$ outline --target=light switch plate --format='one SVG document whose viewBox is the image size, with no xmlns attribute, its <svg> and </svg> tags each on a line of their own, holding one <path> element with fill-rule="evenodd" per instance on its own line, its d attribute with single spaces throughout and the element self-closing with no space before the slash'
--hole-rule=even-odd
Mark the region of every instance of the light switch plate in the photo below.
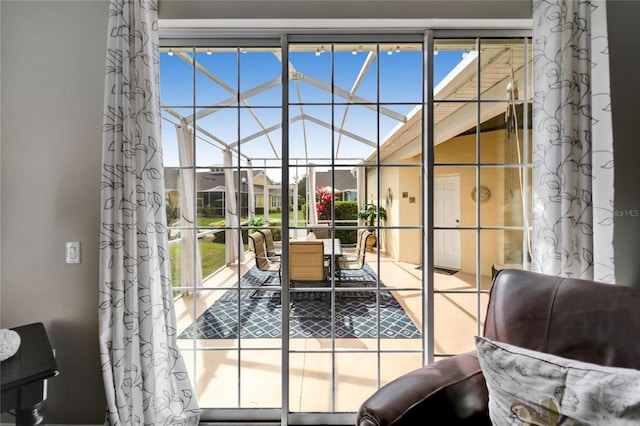
<svg viewBox="0 0 640 426">
<path fill-rule="evenodd" d="M 73 264 L 81 263 L 81 255 L 80 242 L 66 242 L 66 263 Z"/>
</svg>

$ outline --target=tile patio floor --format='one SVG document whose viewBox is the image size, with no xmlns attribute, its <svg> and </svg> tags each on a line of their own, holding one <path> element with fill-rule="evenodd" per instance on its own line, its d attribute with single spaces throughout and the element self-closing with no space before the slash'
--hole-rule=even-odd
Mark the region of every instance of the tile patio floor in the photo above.
<svg viewBox="0 0 640 426">
<path fill-rule="evenodd" d="M 241 346 L 250 350 L 238 351 L 238 339 L 220 339 L 178 340 L 198 396 L 199 405 L 204 408 L 278 408 L 281 404 L 281 344 L 279 339 L 257 339 L 242 339 Z M 331 339 L 311 338 L 289 339 L 291 350 L 317 351 L 290 353 L 290 411 L 295 412 L 353 412 L 378 386 L 377 372 L 378 354 L 345 352 L 351 350 L 376 349 L 378 339 L 335 339 L 335 355 L 329 351 L 333 345 Z M 435 294 L 434 303 L 435 327 L 435 352 L 449 354 L 468 351 L 474 349 L 473 338 L 476 333 L 477 301 L 475 294 Z M 242 275 L 254 265 L 253 257 L 249 252 L 243 264 L 225 267 L 203 283 L 207 289 L 179 297 L 175 301 L 178 334 L 186 328 L 225 292 L 214 288 L 233 286 L 237 280 L 238 266 Z M 380 279 L 389 288 L 420 287 L 422 272 L 412 264 L 394 261 L 383 254 L 368 253 L 366 262 L 376 271 L 380 264 Z M 420 353 L 385 352 L 380 355 L 380 385 L 422 365 L 422 357 Z M 475 275 L 459 272 L 454 275 L 435 274 L 434 289 L 439 290 L 475 290 Z M 417 291 L 394 292 L 395 297 L 418 328 L 422 329 L 421 293 Z M 380 348 L 386 350 L 421 350 L 421 339 L 380 339 Z M 490 289 L 490 277 L 481 276 L 481 285 L 484 290 Z M 332 366 L 335 362 L 335 400 L 332 402 Z M 481 295 L 480 312 L 484 315 L 488 295 Z M 200 350 L 194 351 L 194 344 Z"/>
</svg>

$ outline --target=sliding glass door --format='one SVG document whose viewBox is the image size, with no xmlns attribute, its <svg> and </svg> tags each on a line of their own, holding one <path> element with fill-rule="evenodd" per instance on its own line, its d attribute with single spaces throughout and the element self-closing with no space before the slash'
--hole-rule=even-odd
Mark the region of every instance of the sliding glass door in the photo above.
<svg viewBox="0 0 640 426">
<path fill-rule="evenodd" d="M 161 82 L 166 195 L 169 226 L 171 230 L 170 251 L 178 326 L 178 344 L 188 365 L 200 407 L 220 411 L 258 408 L 278 410 L 281 406 L 282 344 L 278 268 L 273 268 L 263 252 L 258 262 L 250 250 L 253 234 L 263 227 L 272 230 L 275 238 L 280 240 L 282 147 L 282 94 L 280 51 L 279 45 L 242 47 L 208 44 L 202 47 L 180 46 L 164 49 L 161 55 Z"/>
<path fill-rule="evenodd" d="M 423 104 L 423 37 L 410 39 L 370 37 L 332 39 L 328 38 L 297 40 L 293 37 L 288 49 L 289 74 L 288 95 L 288 160 L 291 182 L 302 182 L 298 194 L 304 193 L 303 219 L 290 226 L 289 261 L 289 309 L 285 314 L 289 325 L 288 358 L 289 411 L 294 421 L 313 412 L 317 422 L 326 422 L 329 414 L 343 413 L 343 421 L 352 422 L 352 416 L 364 399 L 389 380 L 423 364 L 423 338 L 422 272 L 416 268 L 420 263 L 420 249 L 403 250 L 412 243 L 419 247 L 422 233 L 421 204 L 422 195 L 421 170 L 422 129 L 419 123 Z M 319 282 L 297 281 L 299 258 L 295 257 L 301 240 L 323 241 L 327 277 Z M 412 262 L 411 271 L 403 270 L 397 262 Z M 403 191 L 411 194 L 413 202 L 401 195 Z"/>
<path fill-rule="evenodd" d="M 386 383 L 428 361 L 471 349 L 473 335 L 480 333 L 491 271 L 506 265 L 527 267 L 530 142 L 529 44 L 527 39 L 441 38 L 428 34 L 379 34 L 330 36 L 284 35 L 279 39 L 228 39 L 164 40 L 160 61 L 166 196 L 178 339 L 205 420 L 265 420 L 312 424 L 351 423 L 361 402 Z"/>
<path fill-rule="evenodd" d="M 530 259 L 531 197 L 531 108 L 532 104 L 531 71 L 531 46 L 528 38 L 434 38 L 433 140 L 428 143 L 433 149 L 433 272 L 434 360 L 475 349 L 473 336 L 481 334 L 493 275 L 500 268 L 529 268 Z M 438 71 L 446 69 L 445 64 L 453 64 L 454 68 L 446 74 Z"/>
</svg>

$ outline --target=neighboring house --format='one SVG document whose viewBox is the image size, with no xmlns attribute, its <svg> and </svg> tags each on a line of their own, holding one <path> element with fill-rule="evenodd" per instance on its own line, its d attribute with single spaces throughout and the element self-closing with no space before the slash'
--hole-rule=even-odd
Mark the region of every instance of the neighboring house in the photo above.
<svg viewBox="0 0 640 426">
<path fill-rule="evenodd" d="M 357 201 L 357 180 L 355 175 L 355 171 L 336 169 L 333 172 L 333 182 L 332 179 L 332 171 L 316 171 L 316 186 L 324 188 L 331 187 L 334 191 L 334 199 L 340 201 Z"/>
<path fill-rule="evenodd" d="M 216 168 L 196 172 L 197 202 L 198 215 L 210 217 L 223 217 L 225 213 L 225 194 L 226 190 L 224 170 Z M 171 212 L 171 207 L 178 208 L 180 189 L 180 167 L 165 167 L 165 195 Z M 256 214 L 260 215 L 264 210 L 264 199 L 265 183 L 269 187 L 277 186 L 262 171 L 253 171 L 254 191 Z M 240 193 L 239 208 L 241 217 L 248 217 L 248 197 L 247 170 L 242 170 L 240 177 L 240 188 L 235 191 Z M 281 197 L 280 190 L 271 188 L 269 192 L 269 211 L 281 209 Z M 238 177 L 238 171 L 233 171 L 234 179 L 237 187 Z M 177 216 L 168 219 L 178 219 Z"/>
<path fill-rule="evenodd" d="M 264 191 L 265 185 L 269 190 L 269 201 L 267 204 L 269 208 L 269 211 L 278 211 L 281 209 L 282 205 L 280 189 L 278 184 L 273 182 L 263 170 L 254 171 L 254 181 L 255 205 L 257 211 L 264 210 L 265 205 L 264 198 Z M 276 190 L 275 186 L 278 186 Z"/>
</svg>

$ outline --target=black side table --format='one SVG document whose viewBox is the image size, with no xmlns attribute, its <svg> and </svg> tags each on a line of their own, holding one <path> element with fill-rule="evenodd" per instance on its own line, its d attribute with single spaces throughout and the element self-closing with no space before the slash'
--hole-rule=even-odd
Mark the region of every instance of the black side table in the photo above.
<svg viewBox="0 0 640 426">
<path fill-rule="evenodd" d="M 15 355 L 0 363 L 1 377 L 1 398 L 0 405 L 3 412 L 14 409 L 16 413 L 16 425 L 44 425 L 41 409 L 44 398 L 45 380 L 58 374 L 57 366 L 47 334 L 42 323 L 35 323 L 11 329 L 20 334 L 21 342 L 19 349 Z"/>
</svg>

